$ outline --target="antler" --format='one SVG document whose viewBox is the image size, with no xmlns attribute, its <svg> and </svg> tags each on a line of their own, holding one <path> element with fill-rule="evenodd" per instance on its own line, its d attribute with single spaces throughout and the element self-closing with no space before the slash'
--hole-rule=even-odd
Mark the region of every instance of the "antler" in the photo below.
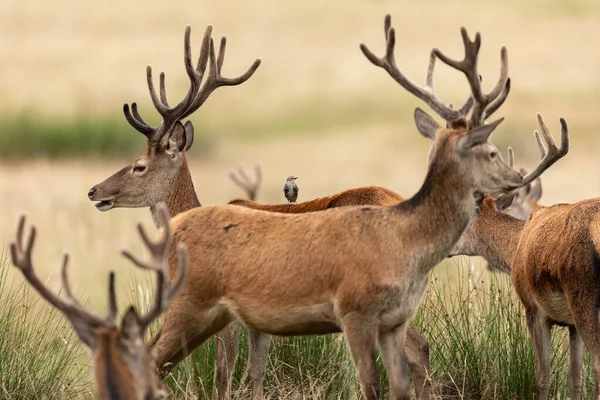
<svg viewBox="0 0 600 400">
<path fill-rule="evenodd" d="M 461 27 L 461 33 L 465 50 L 465 55 L 463 61 L 458 61 L 451 59 L 445 55 L 438 49 L 433 49 L 432 53 L 442 61 L 451 67 L 460 71 L 465 74 L 469 83 L 474 101 L 473 109 L 471 115 L 468 126 L 473 127 L 480 126 L 484 121 L 484 115 L 486 119 L 495 111 L 496 111 L 505 100 L 510 90 L 510 85 L 508 82 L 508 68 L 507 49 L 503 45 L 501 49 L 501 63 L 500 78 L 492 90 L 487 94 L 483 94 L 481 86 L 481 80 L 477 70 L 478 56 L 481 44 L 481 37 L 480 33 L 476 33 L 474 41 L 471 41 L 465 27 Z M 486 113 L 486 107 L 490 106 L 489 112 Z"/>
<path fill-rule="evenodd" d="M 114 285 L 114 276 L 112 272 L 109 279 L 109 314 L 104 318 L 93 314 L 86 310 L 73 294 L 67 273 L 69 258 L 68 254 L 64 253 L 61 271 L 62 284 L 65 293 L 66 301 L 62 300 L 56 295 L 50 291 L 46 287 L 39 279 L 34 270 L 31 256 L 36 236 L 36 226 L 31 227 L 27 245 L 23 247 L 24 239 L 23 235 L 26 221 L 26 216 L 20 216 L 15 240 L 10 243 L 11 258 L 13 265 L 19 268 L 24 277 L 39 294 L 54 307 L 64 314 L 84 343 L 91 347 L 93 339 L 90 334 L 91 330 L 101 327 L 110 328 L 115 327 L 116 311 L 116 299 Z"/>
<path fill-rule="evenodd" d="M 234 170 L 230 171 L 229 176 L 232 181 L 246 192 L 249 199 L 255 202 L 262 179 L 262 171 L 260 165 L 256 163 L 255 168 L 255 178 L 253 181 L 249 176 L 249 174 L 245 167 L 240 165 Z"/>
<path fill-rule="evenodd" d="M 541 160 L 537 167 L 531 172 L 527 174 L 524 169 L 520 170 L 521 174 L 525 175 L 523 181 L 521 188 L 534 183 L 536 180 L 540 180 L 543 172 L 568 153 L 569 147 L 569 136 L 567 122 L 563 117 L 560 118 L 561 128 L 561 144 L 560 148 L 556 146 L 554 138 L 545 123 L 541 114 L 537 112 L 538 125 L 542 134 L 536 130 L 534 133 Z M 519 189 L 498 195 L 495 203 L 502 209 L 508 208 L 511 204 Z M 509 167 L 514 168 L 514 151 L 509 146 Z M 541 197 L 541 184 L 539 181 L 536 185 L 540 186 L 538 190 Z"/>
<path fill-rule="evenodd" d="M 212 26 L 208 25 L 205 31 L 196 68 L 193 67 L 191 57 L 191 26 L 187 24 L 184 37 L 184 63 L 190 82 L 190 86 L 183 100 L 174 107 L 170 107 L 167 100 L 165 85 L 165 74 L 161 71 L 160 78 L 160 99 L 155 92 L 152 70 L 150 64 L 146 68 L 147 82 L 150 96 L 155 107 L 163 119 L 157 126 L 153 128 L 145 122 L 138 112 L 136 103 L 132 103 L 130 112 L 129 104 L 125 104 L 123 110 L 127 121 L 137 130 L 146 136 L 150 143 L 159 143 L 162 139 L 172 128 L 177 121 L 185 118 L 201 107 L 214 90 L 222 86 L 236 86 L 248 80 L 254 73 L 261 63 L 260 58 L 256 59 L 245 73 L 235 78 L 222 77 L 221 72 L 224 60 L 226 47 L 226 37 L 222 36 L 218 55 L 215 55 L 214 43 L 212 37 Z M 210 65 L 208 75 L 203 86 L 201 87 L 207 65 L 210 59 Z"/>
<path fill-rule="evenodd" d="M 508 68 L 506 48 L 502 48 L 502 58 L 501 79 L 491 93 L 484 96 L 481 91 L 480 78 L 477 72 L 477 57 L 481 40 L 478 32 L 475 42 L 470 42 L 465 27 L 461 29 L 466 51 L 465 60 L 458 62 L 449 59 L 436 49 L 431 51 L 425 86 L 421 87 L 404 75 L 396 65 L 394 54 L 395 40 L 395 31 L 391 24 L 391 17 L 388 13 L 385 18 L 384 25 L 386 44 L 386 55 L 380 58 L 376 57 L 364 43 L 360 47 L 365 56 L 375 65 L 385 69 L 390 75 L 395 80 L 405 89 L 426 103 L 452 127 L 464 126 L 466 116 L 473 107 L 471 126 L 478 126 L 483 123 L 482 114 L 486 111 L 485 118 L 489 117 L 505 100 L 510 90 L 510 82 L 508 78 Z M 433 75 L 437 56 L 452 67 L 458 69 L 466 74 L 471 86 L 471 95 L 462 107 L 456 110 L 446 104 L 435 95 L 433 87 Z"/>
<path fill-rule="evenodd" d="M 171 287 L 166 281 L 169 250 L 172 240 L 172 232 L 169 221 L 170 218 L 165 205 L 161 203 L 158 207 L 158 213 L 161 224 L 164 228 L 163 238 L 155 242 L 151 241 L 141 223 L 138 226 L 138 231 L 143 242 L 150 252 L 151 258 L 148 262 L 143 262 L 127 250 L 123 250 L 122 254 L 133 263 L 140 268 L 156 272 L 157 276 L 157 286 L 155 300 L 153 305 L 146 315 L 140 316 L 140 322 L 143 329 L 147 328 L 153 320 L 160 316 L 170 302 L 183 286 L 187 277 L 188 269 L 188 257 L 187 248 L 183 242 L 178 243 L 177 247 L 179 264 L 178 275 Z"/>
<path fill-rule="evenodd" d="M 455 110 L 448 106 L 435 95 L 433 88 L 433 76 L 435 65 L 435 54 L 431 52 L 425 87 L 421 87 L 406 76 L 400 71 L 396 64 L 394 53 L 395 43 L 395 30 L 391 25 L 391 15 L 387 14 L 384 21 L 384 31 L 386 42 L 386 53 L 384 57 L 379 58 L 363 43 L 360 44 L 360 48 L 369 61 L 373 64 L 382 68 L 388 72 L 390 76 L 406 90 L 420 99 L 430 106 L 437 114 L 447 121 L 452 121 L 460 118 L 460 110 Z"/>
<path fill-rule="evenodd" d="M 540 132 L 536 130 L 534 133 L 537 145 L 540 152 L 541 161 L 535 169 L 524 177 L 522 186 L 525 186 L 535 181 L 540 175 L 557 161 L 566 155 L 569 149 L 569 134 L 566 120 L 562 117 L 560 118 L 561 130 L 561 143 L 560 148 L 556 146 L 555 141 L 550 131 L 545 123 L 541 114 L 537 112 L 537 119 Z"/>
</svg>

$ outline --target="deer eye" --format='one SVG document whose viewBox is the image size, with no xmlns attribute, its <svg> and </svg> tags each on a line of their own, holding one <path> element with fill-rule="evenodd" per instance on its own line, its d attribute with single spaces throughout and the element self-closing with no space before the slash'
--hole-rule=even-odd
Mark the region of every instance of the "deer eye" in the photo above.
<svg viewBox="0 0 600 400">
<path fill-rule="evenodd" d="M 490 154 L 490 158 L 492 159 L 496 158 L 497 154 L 497 152 L 491 152 Z"/>
<path fill-rule="evenodd" d="M 143 165 L 135 165 L 133 168 L 133 172 L 136 173 L 140 173 L 144 172 L 147 168 L 147 166 Z"/>
</svg>

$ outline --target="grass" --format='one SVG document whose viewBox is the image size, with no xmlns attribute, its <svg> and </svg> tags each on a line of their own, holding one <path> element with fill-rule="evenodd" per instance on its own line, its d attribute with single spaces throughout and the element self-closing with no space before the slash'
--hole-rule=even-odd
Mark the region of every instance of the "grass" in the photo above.
<svg viewBox="0 0 600 400">
<path fill-rule="evenodd" d="M 487 275 L 467 262 L 453 260 L 434 271 L 426 298 L 413 322 L 430 342 L 431 376 L 436 398 L 451 399 L 530 399 L 535 395 L 534 356 L 522 308 L 514 295 L 507 275 Z M 4 256 L 0 273 L 0 381 L 1 399 L 87 399 L 93 396 L 89 373 L 89 361 L 65 320 L 54 310 L 42 312 L 37 295 L 30 293 L 27 284 L 17 284 L 7 276 L 8 260 Z M 359 386 L 342 335 L 273 338 L 265 382 L 265 393 L 268 398 L 295 399 L 360 399 Z M 206 399 L 211 397 L 215 354 L 215 341 L 211 339 L 176 367 L 166 382 L 172 399 Z M 552 344 L 551 398 L 566 398 L 566 380 L 568 365 L 568 350 L 566 329 L 554 329 Z M 247 336 L 243 333 L 233 386 L 235 399 L 250 399 L 250 388 L 245 369 L 247 354 Z M 130 292 L 132 299 L 143 311 L 153 297 L 152 278 L 135 280 Z M 593 391 L 593 369 L 587 353 L 584 364 L 584 379 L 583 398 L 589 397 Z M 378 358 L 384 394 L 388 389 L 386 374 Z M 443 272 L 444 268 L 455 272 L 449 280 Z M 159 325 L 157 321 L 150 329 L 155 332 Z"/>
<path fill-rule="evenodd" d="M 524 312 L 510 285 L 510 279 L 504 275 L 488 275 L 462 259 L 447 262 L 433 274 L 427 296 L 413 322 L 430 342 L 431 376 L 436 398 L 451 399 L 529 399 L 535 397 L 534 353 L 525 321 Z M 360 390 L 342 334 L 325 336 L 273 338 L 265 382 L 265 394 L 270 398 L 352 399 L 360 397 Z M 215 340 L 211 339 L 176 367 L 167 381 L 171 396 L 177 399 L 210 398 L 213 388 Z M 551 398 L 567 398 L 566 381 L 568 365 L 568 337 L 566 328 L 554 328 L 552 344 Z M 250 385 L 245 371 L 247 356 L 247 335 L 243 332 L 233 386 L 235 399 L 250 399 Z M 584 365 L 584 380 L 583 399 L 593 394 L 593 369 L 587 353 Z M 144 290 L 138 284 L 136 303 L 147 303 L 151 292 Z M 380 358 L 378 359 L 383 391 L 388 391 L 387 379 Z M 442 272 L 443 268 L 459 271 L 449 281 Z"/>
<path fill-rule="evenodd" d="M 10 263 L 4 252 L 0 261 L 0 398 L 9 400 L 32 399 L 59 399 L 84 397 L 89 394 L 88 367 L 79 361 L 82 357 L 82 348 L 77 343 L 77 339 L 65 321 L 56 310 L 50 308 L 35 294 L 31 293 L 28 285 L 10 280 L 7 273 Z"/>
</svg>

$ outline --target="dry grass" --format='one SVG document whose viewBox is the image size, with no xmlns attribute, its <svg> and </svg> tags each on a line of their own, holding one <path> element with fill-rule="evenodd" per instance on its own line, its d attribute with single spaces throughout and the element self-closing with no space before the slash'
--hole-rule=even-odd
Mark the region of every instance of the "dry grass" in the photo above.
<svg viewBox="0 0 600 400">
<path fill-rule="evenodd" d="M 205 126 L 217 136 L 230 134 L 245 135 L 248 125 L 259 132 L 275 120 L 277 125 L 310 123 L 306 118 L 315 116 L 333 125 L 345 124 L 370 126 L 373 120 L 411 124 L 410 112 L 397 112 L 405 106 L 415 104 L 383 71 L 376 70 L 361 54 L 357 44 L 364 41 L 379 53 L 383 50 L 382 16 L 389 11 L 398 30 L 397 59 L 403 70 L 417 81 L 423 81 L 429 50 L 436 46 L 457 57 L 462 53 L 459 28 L 463 24 L 472 32 L 481 31 L 483 35 L 480 70 L 488 88 L 497 77 L 500 45 L 506 44 L 509 50 L 510 74 L 513 80 L 513 93 L 502 113 L 516 122 L 532 125 L 536 110 L 554 118 L 563 113 L 588 130 L 599 122 L 597 93 L 600 82 L 600 58 L 595 39 L 600 33 L 600 5 L 596 0 L 560 1 L 506 1 L 480 2 L 473 0 L 408 2 L 404 1 L 313 1 L 295 2 L 259 1 L 251 2 L 182 0 L 173 5 L 167 2 L 141 0 L 90 2 L 71 0 L 21 2 L 17 0 L 6 0 L 1 4 L 0 45 L 3 50 L 0 56 L 4 79 L 0 80 L 4 114 L 23 111 L 65 117 L 82 114 L 120 115 L 123 102 L 138 101 L 145 116 L 155 119 L 145 83 L 144 66 L 151 63 L 157 71 L 166 70 L 171 100 L 183 95 L 187 84 L 182 62 L 182 40 L 185 23 L 193 26 L 193 49 L 197 51 L 205 24 L 212 23 L 215 27 L 214 35 L 227 34 L 229 41 L 225 73 L 231 75 L 242 72 L 255 57 L 262 57 L 263 63 L 255 76 L 240 88 L 220 89 L 193 119 L 201 118 Z M 465 93 L 463 78 L 441 65 L 436 76 L 438 91 L 449 101 L 461 102 Z M 458 78 L 461 86 L 450 84 Z"/>
</svg>

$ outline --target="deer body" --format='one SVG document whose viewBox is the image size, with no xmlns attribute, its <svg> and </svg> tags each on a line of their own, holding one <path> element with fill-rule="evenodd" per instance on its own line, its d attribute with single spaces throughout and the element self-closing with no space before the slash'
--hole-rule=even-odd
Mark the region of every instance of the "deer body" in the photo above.
<svg viewBox="0 0 600 400">
<path fill-rule="evenodd" d="M 407 398 L 408 388 L 404 357 L 405 330 L 425 291 L 428 271 L 445 258 L 475 215 L 473 192 L 479 189 L 478 176 L 452 156 L 457 142 L 468 135 L 467 131 L 442 131 L 437 141 L 434 158 L 422 189 L 412 198 L 394 206 L 382 207 L 346 207 L 305 214 L 278 214 L 229 206 L 200 207 L 178 215 L 172 220 L 176 240 L 189 244 L 193 262 L 189 282 L 166 313 L 162 333 L 152 350 L 164 375 L 190 351 L 235 319 L 254 329 L 280 335 L 318 334 L 343 331 L 355 362 L 365 398 L 371 399 L 379 397 L 379 381 L 372 351 L 376 341 L 380 343 L 394 394 L 398 398 Z M 485 184 L 500 190 L 521 184 L 521 176 L 503 163 L 492 162 L 495 173 L 503 177 Z M 478 146 L 472 162 L 484 162 L 492 145 L 484 144 Z M 494 127 L 484 126 L 488 135 Z M 174 266 L 170 266 L 170 273 L 175 273 Z"/>
<path fill-rule="evenodd" d="M 526 310 L 527 321 L 534 345 L 536 356 L 536 385 L 539 399 L 547 399 L 550 385 L 550 333 L 553 325 L 560 325 L 569 327 L 570 363 L 568 382 L 569 394 L 572 399 L 579 399 L 581 395 L 582 379 L 583 345 L 588 348 L 593 360 L 596 380 L 594 399 L 600 398 L 600 328 L 598 319 L 600 291 L 600 199 L 591 199 L 572 204 L 561 204 L 540 209 L 533 213 L 525 226 L 513 261 L 512 278 L 513 285 Z"/>
</svg>

